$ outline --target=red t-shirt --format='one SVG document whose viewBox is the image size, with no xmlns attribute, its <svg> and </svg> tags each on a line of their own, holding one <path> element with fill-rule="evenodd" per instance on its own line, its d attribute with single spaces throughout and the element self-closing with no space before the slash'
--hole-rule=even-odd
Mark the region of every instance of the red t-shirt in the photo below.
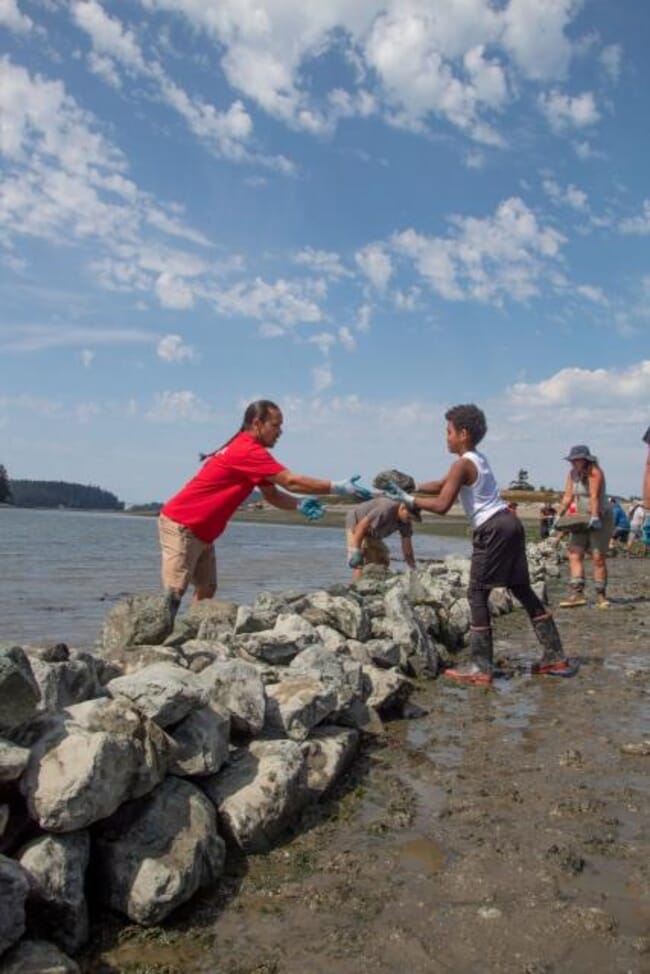
<svg viewBox="0 0 650 974">
<path fill-rule="evenodd" d="M 208 459 L 198 473 L 173 497 L 163 507 L 161 513 L 172 520 L 190 529 L 198 538 L 207 543 L 214 541 L 224 530 L 231 516 L 256 486 L 287 468 L 275 460 L 272 455 L 247 432 L 242 432 L 216 454 Z"/>
</svg>

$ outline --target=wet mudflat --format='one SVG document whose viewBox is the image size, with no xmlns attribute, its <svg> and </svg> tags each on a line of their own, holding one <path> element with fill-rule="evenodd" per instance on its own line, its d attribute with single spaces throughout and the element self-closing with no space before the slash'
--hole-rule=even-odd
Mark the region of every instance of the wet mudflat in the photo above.
<svg viewBox="0 0 650 974">
<path fill-rule="evenodd" d="M 81 962 L 84 972 L 244 974 L 381 974 L 435 972 L 510 974 L 643 974 L 650 971 L 650 561 L 621 559 L 611 561 L 611 608 L 559 610 L 555 614 L 570 654 L 582 660 L 576 679 L 530 678 L 521 668 L 489 690 L 451 686 L 442 679 L 421 686 L 414 699 L 429 714 L 389 725 L 384 743 L 367 747 L 333 800 L 308 812 L 299 832 L 269 854 L 230 862 L 228 876 L 215 892 L 196 898 L 161 929 L 124 928 L 107 916 L 95 932 L 94 952 Z M 534 637 L 522 612 L 496 620 L 497 654 L 509 659 L 536 655 Z M 555 605 L 563 588 L 550 588 Z"/>
</svg>

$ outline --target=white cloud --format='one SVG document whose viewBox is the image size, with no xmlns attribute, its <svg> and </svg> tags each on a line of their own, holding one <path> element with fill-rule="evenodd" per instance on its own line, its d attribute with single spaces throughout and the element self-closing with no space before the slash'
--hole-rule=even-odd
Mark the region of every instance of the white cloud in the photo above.
<svg viewBox="0 0 650 974">
<path fill-rule="evenodd" d="M 324 276 L 334 279 L 338 279 L 352 275 L 343 265 L 339 254 L 322 250 L 315 249 L 311 247 L 306 247 L 298 253 L 294 255 L 293 259 L 295 263 L 305 266 Z"/>
<path fill-rule="evenodd" d="M 605 307 L 609 305 L 609 302 L 604 292 L 601 287 L 590 285 L 579 285 L 576 289 L 577 293 L 586 299 L 591 302 Z"/>
<path fill-rule="evenodd" d="M 189 390 L 175 391 L 164 391 L 156 396 L 153 405 L 145 412 L 145 417 L 148 421 L 160 423 L 173 423 L 185 421 L 200 423 L 213 422 L 215 418 L 209 405 Z"/>
<path fill-rule="evenodd" d="M 556 89 L 546 94 L 540 94 L 538 101 L 540 109 L 547 119 L 550 126 L 557 134 L 571 128 L 584 128 L 595 124 L 599 121 L 600 116 L 593 93 L 588 91 L 576 96 L 565 95 Z"/>
<path fill-rule="evenodd" d="M 355 254 L 355 260 L 358 266 L 378 291 L 385 289 L 392 275 L 392 265 L 390 257 L 380 244 L 370 244 Z"/>
<path fill-rule="evenodd" d="M 500 203 L 493 217 L 482 219 L 471 217 L 455 217 L 451 218 L 452 232 L 446 237 L 427 236 L 410 229 L 394 234 L 391 243 L 398 254 L 412 261 L 417 271 L 434 291 L 447 300 L 469 299 L 498 304 L 506 299 L 525 301 L 538 293 L 544 276 L 554 267 L 549 262 L 557 258 L 565 238 L 553 228 L 540 226 L 535 215 L 521 199 L 514 197 Z"/>
<path fill-rule="evenodd" d="M 639 404 L 645 407 L 650 400 L 650 360 L 644 360 L 625 369 L 598 369 L 564 368 L 549 378 L 538 383 L 516 383 L 510 390 L 511 400 L 517 405 L 533 406 L 556 405 L 570 406 L 577 405 L 588 409 L 592 405 L 602 406 Z"/>
<path fill-rule="evenodd" d="M 372 314 L 372 306 L 367 303 L 363 303 L 357 310 L 357 317 L 356 326 L 357 330 L 363 333 L 368 332 L 370 329 Z"/>
<path fill-rule="evenodd" d="M 22 14 L 15 0 L 0 0 L 0 25 L 18 33 L 27 33 L 32 29 L 33 23 L 28 16 Z"/>
<path fill-rule="evenodd" d="M 338 337 L 340 342 L 347 351 L 353 351 L 356 347 L 356 340 L 350 329 L 345 326 L 341 326 L 338 331 Z"/>
<path fill-rule="evenodd" d="M 620 231 L 625 234 L 644 235 L 650 234 L 650 199 L 644 199 L 642 206 L 642 213 L 638 216 L 626 218 L 620 222 L 619 227 Z"/>
<path fill-rule="evenodd" d="M 588 209 L 588 198 L 586 193 L 571 183 L 564 190 L 554 179 L 545 179 L 542 184 L 545 192 L 554 202 L 567 204 L 572 208 L 579 211 L 584 211 Z"/>
<path fill-rule="evenodd" d="M 194 296 L 192 290 L 183 279 L 175 277 L 169 273 L 163 271 L 156 280 L 154 289 L 157 296 L 162 307 L 180 310 L 192 307 L 194 300 Z"/>
<path fill-rule="evenodd" d="M 155 342 L 158 337 L 152 332 L 135 329 L 112 329 L 75 326 L 27 325 L 0 326 L 0 349 L 11 351 L 20 351 L 29 352 L 68 346 L 74 347 L 118 345 L 147 344 Z"/>
<path fill-rule="evenodd" d="M 602 66 L 610 80 L 615 83 L 619 80 L 621 72 L 622 58 L 623 52 L 620 44 L 612 44 L 602 47 L 599 58 Z"/>
<path fill-rule="evenodd" d="M 336 338 L 332 333 L 324 332 L 309 337 L 308 342 L 316 345 L 322 353 L 326 355 L 336 343 Z"/>
<path fill-rule="evenodd" d="M 146 73 L 147 69 L 136 38 L 132 31 L 125 29 L 118 20 L 107 15 L 101 5 L 93 0 L 81 0 L 72 4 L 71 12 L 76 22 L 91 38 L 96 52 L 101 55 L 115 59 L 131 70 L 137 73 Z"/>
<path fill-rule="evenodd" d="M 165 361 L 172 362 L 192 361 L 195 357 L 194 349 L 190 346 L 184 344 L 181 336 L 174 334 L 168 334 L 162 338 L 158 344 L 156 351 L 158 356 Z"/>
<path fill-rule="evenodd" d="M 289 125 L 317 135 L 329 134 L 340 118 L 381 114 L 388 123 L 426 132 L 434 116 L 447 121 L 477 141 L 499 146 L 502 140 L 487 115 L 500 111 L 518 93 L 517 76 L 531 82 L 564 80 L 574 49 L 566 32 L 581 4 L 575 0 L 514 0 L 498 5 L 488 0 L 359 0 L 331 0 L 326 4 L 306 4 L 301 0 L 256 0 L 255 4 L 242 4 L 240 0 L 220 0 L 219 4 L 203 4 L 195 0 L 140 0 L 147 10 L 165 10 L 186 16 L 193 30 L 202 32 L 214 45 L 229 84 L 271 115 Z M 334 52 L 353 68 L 353 90 L 340 87 L 318 95 L 309 87 L 310 62 Z"/>
<path fill-rule="evenodd" d="M 213 288 L 206 294 L 221 314 L 229 316 L 234 315 L 248 318 L 269 320 L 273 323 L 288 326 L 292 326 L 303 323 L 316 323 L 322 320 L 323 314 L 317 302 L 325 296 L 325 289 L 321 281 L 294 281 L 279 279 L 272 284 L 258 277 L 252 282 L 239 282 L 228 288 Z"/>
<path fill-rule="evenodd" d="M 80 359 L 82 364 L 84 368 L 89 368 L 91 365 L 95 357 L 95 351 L 88 349 L 82 349 L 80 353 Z"/>
<path fill-rule="evenodd" d="M 312 375 L 314 391 L 317 395 L 333 385 L 333 374 L 330 365 L 324 365 L 319 367 L 312 369 Z"/>
</svg>

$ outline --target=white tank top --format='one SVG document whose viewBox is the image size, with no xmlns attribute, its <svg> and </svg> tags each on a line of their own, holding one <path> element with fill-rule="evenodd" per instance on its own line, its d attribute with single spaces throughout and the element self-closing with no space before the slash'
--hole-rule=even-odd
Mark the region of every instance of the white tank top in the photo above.
<svg viewBox="0 0 650 974">
<path fill-rule="evenodd" d="M 473 528 L 478 528 L 496 513 L 508 507 L 500 496 L 496 480 L 486 457 L 477 451 L 467 451 L 462 455 L 462 459 L 468 459 L 475 465 L 478 475 L 476 481 L 471 485 L 465 485 L 460 488 L 459 496 L 464 510 L 470 521 Z"/>
</svg>

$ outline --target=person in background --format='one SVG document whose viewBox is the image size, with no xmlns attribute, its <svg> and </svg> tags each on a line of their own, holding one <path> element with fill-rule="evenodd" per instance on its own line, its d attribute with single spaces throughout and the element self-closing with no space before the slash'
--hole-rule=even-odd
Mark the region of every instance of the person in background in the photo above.
<svg viewBox="0 0 650 974">
<path fill-rule="evenodd" d="M 642 502 L 636 502 L 631 505 L 628 512 L 628 516 L 630 523 L 630 530 L 629 539 L 627 543 L 628 552 L 632 550 L 635 543 L 643 538 L 643 527 L 646 515 L 644 507 Z"/>
<path fill-rule="evenodd" d="M 549 537 L 552 525 L 557 513 L 556 508 L 549 502 L 547 502 L 541 506 L 539 513 L 539 536 L 541 540 L 547 539 Z"/>
<path fill-rule="evenodd" d="M 277 461 L 269 452 L 281 435 L 283 418 L 280 408 L 270 400 L 258 400 L 247 406 L 239 431 L 217 450 L 203 457 L 205 461 L 198 473 L 162 507 L 159 518 L 159 533 L 162 555 L 162 580 L 174 616 L 188 585 L 193 584 L 195 601 L 213 597 L 217 587 L 217 571 L 214 541 L 222 534 L 235 511 L 257 486 L 267 503 L 284 510 L 297 510 L 311 521 L 323 517 L 324 510 L 316 497 L 300 498 L 292 494 L 324 495 L 333 494 L 364 500 L 372 497 L 371 491 L 358 484 L 359 476 L 337 481 L 310 477 L 293 472 Z"/>
<path fill-rule="evenodd" d="M 591 553 L 597 606 L 605 609 L 609 604 L 606 594 L 607 582 L 607 568 L 606 557 L 610 539 L 613 532 L 614 519 L 611 507 L 607 502 L 605 476 L 597 460 L 586 445 L 576 445 L 571 448 L 566 459 L 571 465 L 566 482 L 564 495 L 558 509 L 558 518 L 562 517 L 574 505 L 577 514 L 584 515 L 587 520 L 585 528 L 571 530 L 568 535 L 568 551 L 570 575 L 570 592 L 568 597 L 559 603 L 562 608 L 586 606 L 584 560 L 587 553 Z"/>
<path fill-rule="evenodd" d="M 442 480 L 418 484 L 418 497 L 404 491 L 395 484 L 386 489 L 387 496 L 406 504 L 413 513 L 421 509 L 444 515 L 459 497 L 473 528 L 473 545 L 468 596 L 471 612 L 470 645 L 470 663 L 446 669 L 443 675 L 460 683 L 489 685 L 493 678 L 493 638 L 488 600 L 490 592 L 494 587 L 507 587 L 524 606 L 543 651 L 541 660 L 532 666 L 532 673 L 553 676 L 572 676 L 576 669 L 565 656 L 560 637 L 552 617 L 531 587 L 526 553 L 524 529 L 519 518 L 513 516 L 502 499 L 489 462 L 476 448 L 486 434 L 487 426 L 484 413 L 474 403 L 453 406 L 445 415 L 447 422 L 447 449 L 458 457 Z"/>
<path fill-rule="evenodd" d="M 628 516 L 620 504 L 615 497 L 610 497 L 609 501 L 614 520 L 614 525 L 612 537 L 612 542 L 619 542 L 622 544 L 626 544 L 628 540 L 631 526 Z"/>
<path fill-rule="evenodd" d="M 650 425 L 643 435 L 643 442 L 648 446 L 648 451 L 646 455 L 645 468 L 645 472 L 643 476 L 643 506 L 646 518 L 643 526 L 644 536 L 650 535 Z"/>
<path fill-rule="evenodd" d="M 412 538 L 413 533 L 412 520 L 422 521 L 419 511 L 412 511 L 404 504 L 382 496 L 353 506 L 346 514 L 346 531 L 348 566 L 353 569 L 354 579 L 361 577 L 363 566 L 367 564 L 378 564 L 388 568 L 390 564 L 390 552 L 383 539 L 398 531 L 401 537 L 402 554 L 409 569 L 416 569 Z"/>
</svg>

